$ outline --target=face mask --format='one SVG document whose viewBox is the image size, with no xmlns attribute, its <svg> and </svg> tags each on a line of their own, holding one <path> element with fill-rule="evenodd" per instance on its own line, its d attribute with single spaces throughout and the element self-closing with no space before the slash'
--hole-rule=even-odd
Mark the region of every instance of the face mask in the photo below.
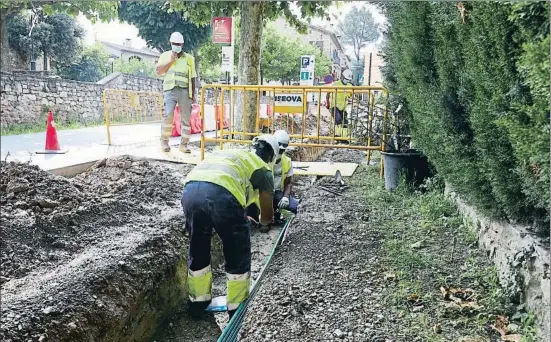
<svg viewBox="0 0 551 342">
<path fill-rule="evenodd" d="M 342 83 L 343 81 L 343 85 L 344 83 L 345 85 L 349 83 L 350 82 L 346 79 L 343 79 Z"/>
<path fill-rule="evenodd" d="M 176 53 L 180 53 L 182 50 L 182 46 L 175 45 L 171 45 L 172 47 L 172 51 Z"/>
</svg>

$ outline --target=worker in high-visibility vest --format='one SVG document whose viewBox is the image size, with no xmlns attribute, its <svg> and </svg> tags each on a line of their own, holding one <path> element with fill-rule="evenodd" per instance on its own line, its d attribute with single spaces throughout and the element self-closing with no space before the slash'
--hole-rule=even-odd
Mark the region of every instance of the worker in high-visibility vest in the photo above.
<svg viewBox="0 0 551 342">
<path fill-rule="evenodd" d="M 348 124 L 346 108 L 348 101 L 352 96 L 352 92 L 347 92 L 343 90 L 338 90 L 335 98 L 335 91 L 328 92 L 326 99 L 326 106 L 331 112 L 335 120 L 335 136 L 346 137 L 348 136 Z M 342 72 L 342 80 L 334 82 L 332 86 L 352 86 L 352 80 L 353 76 L 351 70 L 347 69 Z"/>
<path fill-rule="evenodd" d="M 184 38 L 180 32 L 173 32 L 170 38 L 171 51 L 167 51 L 161 54 L 156 68 L 156 72 L 159 76 L 164 75 L 163 86 L 163 92 L 164 104 L 163 117 L 161 125 L 161 147 L 164 152 L 170 152 L 169 140 L 172 130 L 175 108 L 178 103 L 179 107 L 182 127 L 181 137 L 180 151 L 186 153 L 191 153 L 188 146 L 191 134 L 190 120 L 192 103 L 196 103 L 196 76 L 195 61 L 192 55 L 183 52 Z"/>
<path fill-rule="evenodd" d="M 189 257 L 188 261 L 189 267 L 187 280 L 191 314 L 199 317 L 211 301 L 212 276 L 210 251 L 213 228 L 222 241 L 227 279 L 227 308 L 231 318 L 238 307 L 249 295 L 251 258 L 250 223 L 244 208 L 258 200 L 261 212 L 260 225 L 268 230 L 273 218 L 273 211 L 272 207 L 274 187 L 272 169 L 277 155 L 278 145 L 274 137 L 270 135 L 263 135 L 253 139 L 253 150 L 220 150 L 209 155 L 190 172 L 186 178 L 181 202 L 186 219 L 186 227 L 190 233 Z"/>
<path fill-rule="evenodd" d="M 274 185 L 275 191 L 273 201 L 273 209 L 276 210 L 274 216 L 274 223 L 278 225 L 284 223 L 281 219 L 281 213 L 278 209 L 284 209 L 296 214 L 298 210 L 299 200 L 291 196 L 292 184 L 292 178 L 294 171 L 291 158 L 284 154 L 289 145 L 290 139 L 288 133 L 284 130 L 277 130 L 273 135 L 278 143 L 279 149 L 273 169 Z M 259 204 L 257 202 L 247 207 L 247 215 L 257 220 L 259 213 Z"/>
</svg>

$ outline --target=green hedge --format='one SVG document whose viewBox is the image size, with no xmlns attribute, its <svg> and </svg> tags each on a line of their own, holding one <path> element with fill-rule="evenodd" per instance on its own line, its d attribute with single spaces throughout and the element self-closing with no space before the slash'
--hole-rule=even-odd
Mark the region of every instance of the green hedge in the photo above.
<svg viewBox="0 0 551 342">
<path fill-rule="evenodd" d="M 543 228 L 549 221 L 549 71 L 549 2 L 517 3 L 477 2 L 464 3 L 467 10 L 466 22 L 463 23 L 455 2 L 393 2 L 381 4 L 389 22 L 383 54 L 386 65 L 383 71 L 385 82 L 391 93 L 403 100 L 410 121 L 414 142 L 429 158 L 441 175 L 469 202 L 487 214 L 515 221 L 534 223 Z"/>
</svg>

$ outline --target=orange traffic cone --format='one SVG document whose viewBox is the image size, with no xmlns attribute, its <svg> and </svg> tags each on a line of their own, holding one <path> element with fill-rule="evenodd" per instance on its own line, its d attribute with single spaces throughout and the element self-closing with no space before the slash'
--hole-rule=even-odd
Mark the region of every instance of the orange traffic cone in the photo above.
<svg viewBox="0 0 551 342">
<path fill-rule="evenodd" d="M 63 154 L 67 152 L 67 149 L 62 150 L 59 145 L 53 114 L 50 109 L 47 115 L 46 141 L 45 146 L 45 150 L 35 152 L 38 154 Z"/>
</svg>

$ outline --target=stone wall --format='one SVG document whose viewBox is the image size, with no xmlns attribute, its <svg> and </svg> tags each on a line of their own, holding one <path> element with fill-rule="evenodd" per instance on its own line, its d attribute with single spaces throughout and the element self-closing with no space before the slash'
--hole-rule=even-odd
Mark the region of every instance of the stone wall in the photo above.
<svg viewBox="0 0 551 342">
<path fill-rule="evenodd" d="M 458 209 L 465 219 L 465 223 L 477 232 L 479 247 L 487 252 L 489 257 L 494 263 L 498 272 L 501 285 L 505 288 L 515 301 L 525 304 L 527 310 L 532 312 L 536 315 L 539 333 L 542 341 L 549 341 L 551 333 L 549 323 L 551 319 L 549 308 L 551 304 L 550 258 L 549 244 L 544 244 L 526 227 L 495 220 L 491 220 L 482 216 L 472 207 L 466 204 L 450 186 L 446 184 L 446 193 L 455 203 Z"/>
<path fill-rule="evenodd" d="M 103 120 L 103 104 L 102 91 L 109 88 L 158 92 L 162 91 L 162 81 L 157 79 L 116 73 L 103 82 L 94 83 L 80 82 L 59 78 L 48 72 L 17 71 L 12 73 L 0 72 L 0 100 L 2 105 L 0 111 L 0 124 L 2 128 L 18 124 L 37 124 L 45 122 L 45 114 L 48 108 L 54 112 L 56 120 L 64 121 L 68 120 L 86 122 L 95 122 Z"/>
<path fill-rule="evenodd" d="M 162 92 L 162 80 L 156 78 L 142 77 L 118 73 L 114 73 L 95 83 L 81 82 L 63 79 L 47 71 L 15 71 L 10 73 L 6 72 L 0 72 L 0 100 L 2 105 L 0 111 L 0 127 L 4 128 L 19 124 L 43 124 L 48 109 L 52 110 L 56 120 L 60 122 L 75 121 L 88 123 L 93 122 L 100 122 L 104 119 L 102 94 L 105 89 L 120 89 L 138 91 Z M 205 93 L 205 104 L 215 104 L 215 94 L 213 89 L 207 89 Z M 235 96 L 236 101 L 244 96 L 242 91 L 236 91 Z M 230 104 L 229 91 L 225 91 L 225 104 Z M 261 96 L 260 102 L 265 105 L 268 101 L 265 96 Z M 221 97 L 219 92 L 217 97 L 220 104 Z"/>
</svg>

